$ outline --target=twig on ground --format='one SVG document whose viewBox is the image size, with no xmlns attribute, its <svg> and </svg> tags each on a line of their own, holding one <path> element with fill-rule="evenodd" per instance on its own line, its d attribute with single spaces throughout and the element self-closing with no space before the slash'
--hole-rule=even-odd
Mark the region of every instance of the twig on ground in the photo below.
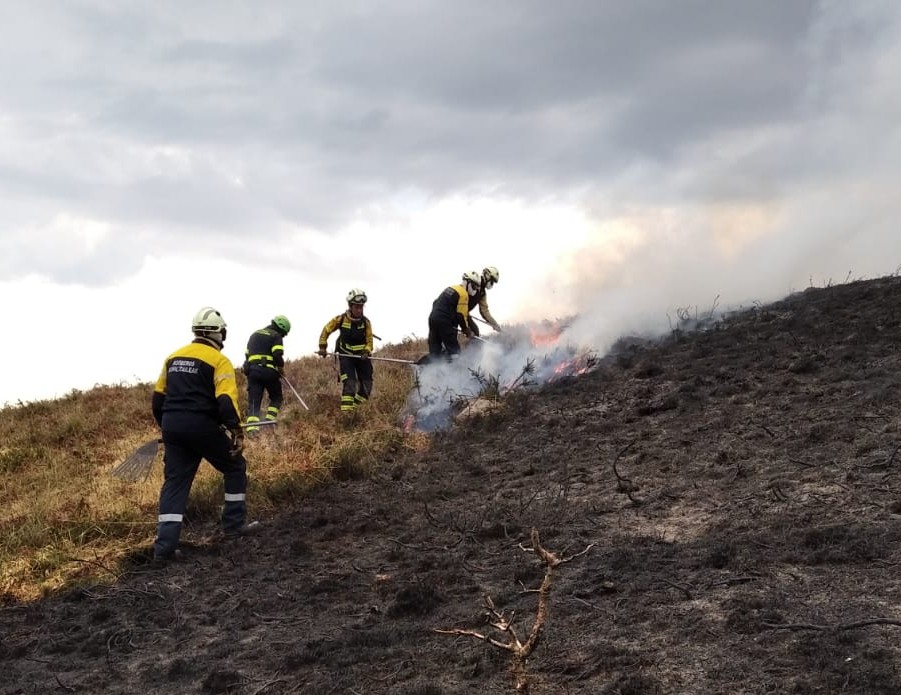
<svg viewBox="0 0 901 695">
<path fill-rule="evenodd" d="M 896 456 L 901 449 L 901 445 L 898 445 L 892 452 L 887 462 L 887 466 L 891 467 L 894 463 Z"/>
<path fill-rule="evenodd" d="M 553 571 L 557 567 L 587 553 L 595 544 L 590 544 L 582 551 L 573 555 L 561 558 L 541 546 L 538 531 L 533 527 L 530 532 L 532 548 L 528 549 L 520 546 L 523 550 L 536 553 L 545 564 L 545 576 L 538 590 L 538 605 L 534 622 L 525 643 L 520 640 L 513 626 L 515 610 L 508 617 L 496 608 L 490 596 L 484 595 L 484 603 L 488 613 L 490 626 L 507 636 L 508 641 L 504 642 L 489 635 L 466 629 L 434 629 L 437 633 L 467 636 L 481 640 L 496 647 L 511 652 L 514 687 L 517 692 L 528 694 L 530 687 L 530 681 L 527 671 L 527 659 L 539 644 L 548 615 Z"/>
<path fill-rule="evenodd" d="M 622 456 L 637 443 L 633 441 L 619 451 L 612 464 L 613 471 L 617 479 L 617 491 L 625 493 L 627 496 L 636 506 L 640 506 L 643 502 L 632 494 L 635 489 L 635 486 L 632 480 L 621 475 L 617 468 L 617 463 Z"/>
<path fill-rule="evenodd" d="M 693 600 L 693 596 L 692 591 L 693 587 L 688 584 L 680 584 L 663 578 L 663 582 L 669 586 L 674 588 L 682 592 L 685 596 L 687 600 Z"/>
<path fill-rule="evenodd" d="M 285 679 L 277 678 L 264 683 L 258 688 L 251 693 L 251 695 L 258 695 L 271 686 L 280 683 L 286 683 Z"/>
<path fill-rule="evenodd" d="M 782 630 L 799 631 L 803 630 L 820 631 L 841 631 L 859 628 L 874 625 L 887 625 L 901 627 L 901 620 L 880 617 L 851 622 L 831 625 L 804 623 L 777 624 L 769 623 L 764 623 L 765 628 L 773 630 Z"/>
</svg>

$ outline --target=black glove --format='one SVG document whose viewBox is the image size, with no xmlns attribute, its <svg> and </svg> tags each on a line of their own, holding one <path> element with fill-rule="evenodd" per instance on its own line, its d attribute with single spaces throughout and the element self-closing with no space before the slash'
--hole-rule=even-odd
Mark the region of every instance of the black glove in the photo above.
<svg viewBox="0 0 901 695">
<path fill-rule="evenodd" d="M 241 455 L 244 449 L 244 433 L 241 428 L 229 429 L 229 437 L 231 441 L 231 446 L 229 450 L 229 456 L 236 457 Z"/>
<path fill-rule="evenodd" d="M 360 354 L 361 358 L 364 360 L 368 360 L 370 356 L 371 352 L 367 350 L 363 350 Z"/>
<path fill-rule="evenodd" d="M 317 352 L 318 355 L 323 358 L 327 356 L 327 353 L 326 348 L 320 348 Z"/>
</svg>

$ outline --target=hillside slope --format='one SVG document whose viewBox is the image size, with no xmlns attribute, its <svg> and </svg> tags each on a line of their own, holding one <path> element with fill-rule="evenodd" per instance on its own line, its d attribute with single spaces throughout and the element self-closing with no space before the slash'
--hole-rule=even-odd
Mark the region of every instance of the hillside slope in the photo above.
<svg viewBox="0 0 901 695">
<path fill-rule="evenodd" d="M 483 595 L 490 596 L 499 612 L 515 612 L 514 628 L 523 641 L 533 623 L 544 566 L 531 550 L 530 529 L 536 528 L 545 549 L 573 559 L 555 570 L 545 631 L 527 666 L 533 693 L 901 693 L 901 583 L 896 580 L 901 538 L 901 439 L 897 406 L 901 382 L 901 279 L 892 277 L 808 291 L 731 317 L 705 332 L 672 336 L 656 346 L 625 348 L 590 374 L 510 399 L 503 410 L 436 436 L 430 451 L 387 461 L 375 479 L 351 480 L 324 487 L 268 523 L 267 535 L 231 543 L 198 543 L 183 563 L 152 571 L 141 552 L 117 584 L 0 609 L 0 693 L 369 693 L 432 695 L 513 693 L 509 652 L 470 636 L 436 633 L 457 627 L 509 641 L 487 623 Z"/>
</svg>

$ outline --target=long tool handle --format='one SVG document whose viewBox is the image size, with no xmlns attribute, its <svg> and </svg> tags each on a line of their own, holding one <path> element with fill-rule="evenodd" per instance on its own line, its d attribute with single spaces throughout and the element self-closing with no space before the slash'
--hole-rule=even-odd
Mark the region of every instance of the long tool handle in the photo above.
<svg viewBox="0 0 901 695">
<path fill-rule="evenodd" d="M 242 428 L 256 427 L 263 426 L 276 425 L 278 421 L 274 419 L 265 419 L 254 422 L 245 422 L 240 424 L 241 429 Z"/>
<path fill-rule="evenodd" d="M 358 359 L 367 359 L 377 361 L 381 361 L 415 365 L 416 361 L 395 358 L 377 357 L 371 356 L 367 358 L 357 355 L 333 353 L 327 353 L 332 356 L 347 357 Z"/>
<path fill-rule="evenodd" d="M 304 408 L 309 411 L 309 408 L 300 395 L 291 383 L 286 377 L 282 376 L 282 380 L 287 384 L 290 389 Z"/>
</svg>

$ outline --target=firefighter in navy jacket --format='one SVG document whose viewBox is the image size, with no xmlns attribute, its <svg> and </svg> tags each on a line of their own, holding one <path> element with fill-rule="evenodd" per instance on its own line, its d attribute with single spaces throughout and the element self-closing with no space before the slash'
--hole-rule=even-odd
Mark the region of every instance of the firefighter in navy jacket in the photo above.
<svg viewBox="0 0 901 695">
<path fill-rule="evenodd" d="M 265 417 L 269 420 L 275 420 L 278 416 L 283 400 L 281 380 L 284 370 L 284 351 L 283 338 L 290 332 L 291 326 L 290 321 L 282 314 L 273 318 L 269 325 L 254 332 L 249 338 L 246 349 L 243 371 L 247 378 L 248 400 L 247 434 L 251 436 L 259 432 L 259 427 L 252 424 L 259 422 L 264 392 L 268 394 L 269 400 Z"/>
<path fill-rule="evenodd" d="M 164 563 L 174 558 L 180 538 L 184 513 L 192 484 L 203 457 L 224 476 L 224 503 L 220 522 L 227 537 L 253 532 L 258 523 L 246 524 L 246 497 L 247 479 L 235 373 L 232 362 L 220 352 L 226 337 L 226 324 L 219 312 L 211 307 L 204 307 L 196 313 L 191 324 L 195 339 L 166 358 L 152 397 L 152 413 L 161 430 L 164 447 L 164 481 L 160 494 L 157 536 L 154 545 L 154 562 Z"/>
<path fill-rule="evenodd" d="M 339 363 L 339 377 L 342 387 L 340 411 L 353 413 L 357 406 L 367 401 L 371 395 L 373 383 L 373 367 L 369 358 L 373 349 L 373 333 L 370 321 L 363 313 L 367 297 L 364 291 L 354 287 L 347 295 L 348 310 L 330 320 L 323 328 L 319 339 L 318 354 L 324 358 L 327 354 L 327 344 L 329 336 L 335 331 L 339 331 L 335 347 Z"/>
</svg>

